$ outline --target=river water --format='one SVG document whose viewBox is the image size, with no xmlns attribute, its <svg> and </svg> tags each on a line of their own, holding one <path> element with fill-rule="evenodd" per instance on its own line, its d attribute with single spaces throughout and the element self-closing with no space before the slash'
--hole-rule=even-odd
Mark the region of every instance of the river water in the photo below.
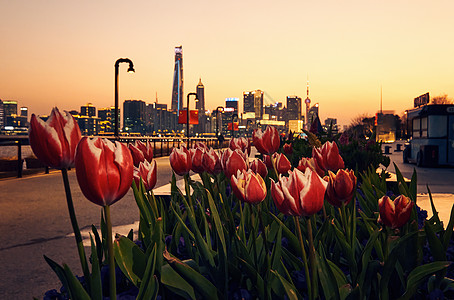
<svg viewBox="0 0 454 300">
<path fill-rule="evenodd" d="M 17 150 L 18 150 L 17 146 L 0 146 L 0 159 L 17 159 Z M 22 152 L 21 154 L 22 158 L 33 157 L 35 157 L 31 148 L 29 145 L 22 145 Z"/>
</svg>

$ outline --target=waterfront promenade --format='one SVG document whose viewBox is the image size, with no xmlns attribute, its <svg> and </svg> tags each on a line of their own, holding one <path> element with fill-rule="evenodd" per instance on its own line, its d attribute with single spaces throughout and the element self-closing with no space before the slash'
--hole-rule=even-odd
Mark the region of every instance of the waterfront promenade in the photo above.
<svg viewBox="0 0 454 300">
<path fill-rule="evenodd" d="M 45 291 L 55 288 L 59 289 L 61 285 L 56 275 L 42 258 L 44 254 L 59 263 L 65 263 L 69 265 L 75 274 L 82 274 L 71 226 L 67 210 L 65 196 L 60 172 L 52 170 L 50 174 L 40 174 L 18 178 L 0 179 L 0 272 L 1 276 L 0 285 L 0 299 L 32 299 L 32 297 L 42 298 Z M 392 145 L 390 157 L 399 167 L 405 177 L 410 178 L 415 167 L 418 174 L 418 203 L 431 214 L 429 202 L 427 196 L 426 183 L 430 187 L 433 194 L 436 207 L 440 214 L 441 218 L 447 222 L 454 199 L 454 168 L 418 168 L 414 165 L 406 165 L 402 163 L 402 152 L 394 152 L 396 145 Z M 74 169 L 69 174 L 75 208 L 81 230 L 86 231 L 90 230 L 91 223 L 99 226 L 101 208 L 85 199 L 78 186 Z M 112 206 L 112 219 L 114 227 L 114 232 L 125 234 L 131 229 L 137 230 L 135 223 L 140 217 L 131 189 L 124 198 Z M 158 169 L 158 180 L 156 188 L 165 189 L 165 185 L 169 183 L 172 171 L 167 157 L 156 158 Z M 391 164 L 388 171 L 395 171 Z M 86 248 L 89 255 L 90 250 Z"/>
</svg>

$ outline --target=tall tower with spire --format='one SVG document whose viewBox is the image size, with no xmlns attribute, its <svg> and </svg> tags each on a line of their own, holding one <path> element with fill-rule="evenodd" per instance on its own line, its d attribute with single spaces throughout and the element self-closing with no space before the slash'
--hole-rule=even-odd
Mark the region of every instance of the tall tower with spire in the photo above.
<svg viewBox="0 0 454 300">
<path fill-rule="evenodd" d="M 309 81 L 307 78 L 307 96 L 305 100 L 306 108 L 306 114 L 305 121 L 306 125 L 305 127 L 308 131 L 309 129 L 311 124 L 307 123 L 309 122 L 309 117 L 310 105 L 311 101 L 309 97 Z"/>
<path fill-rule="evenodd" d="M 201 81 L 201 78 L 199 78 L 199 82 L 196 88 L 196 90 L 198 101 L 196 101 L 196 108 L 198 112 L 199 123 L 196 130 L 198 133 L 202 133 L 206 132 L 205 128 L 206 124 L 205 109 L 204 86 Z"/>
<path fill-rule="evenodd" d="M 175 63 L 173 81 L 171 108 L 172 111 L 178 111 L 183 109 L 183 97 L 184 99 L 183 90 L 183 69 L 182 50 L 182 46 L 177 46 L 179 47 L 175 47 Z"/>
</svg>

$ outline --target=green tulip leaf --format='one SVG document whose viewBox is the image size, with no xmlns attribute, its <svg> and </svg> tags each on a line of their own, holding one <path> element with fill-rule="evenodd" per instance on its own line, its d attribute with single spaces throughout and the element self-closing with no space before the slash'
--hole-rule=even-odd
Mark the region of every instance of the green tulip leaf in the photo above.
<svg viewBox="0 0 454 300">
<path fill-rule="evenodd" d="M 416 267 L 408 276 L 407 281 L 407 286 L 406 290 L 404 294 L 400 299 L 404 300 L 411 299 L 417 290 L 420 284 L 429 276 L 448 267 L 452 263 L 448 261 L 437 261 L 430 263 Z"/>
<path fill-rule="evenodd" d="M 299 295 L 295 286 L 289 282 L 277 272 L 273 270 L 271 270 L 271 273 L 277 278 L 278 278 L 283 288 L 288 299 L 293 300 L 297 300 L 302 298 Z"/>
<path fill-rule="evenodd" d="M 454 205 L 453 205 L 451 210 L 449 222 L 443 235 L 443 246 L 446 252 L 448 246 L 451 239 L 454 227 Z"/>
<path fill-rule="evenodd" d="M 257 269 L 244 260 L 242 258 L 238 257 L 238 261 L 245 267 L 244 270 L 246 274 L 252 282 L 253 284 L 256 288 L 259 295 L 260 299 L 265 299 L 265 283 L 263 279 L 257 271 Z"/>
<path fill-rule="evenodd" d="M 433 225 L 430 225 L 429 222 L 425 222 L 424 228 L 430 249 L 433 256 L 435 260 L 440 261 L 444 261 L 447 259 L 446 256 L 446 252 L 441 241 L 440 240 L 437 236 L 433 228 Z"/>
<path fill-rule="evenodd" d="M 387 259 L 384 264 L 383 268 L 382 275 L 380 282 L 380 298 L 384 300 L 389 299 L 389 294 L 388 289 L 389 281 L 394 270 L 399 257 L 399 253 L 405 253 L 405 248 L 409 245 L 414 245 L 414 240 L 417 236 L 418 232 L 412 232 L 401 238 L 394 247 L 389 254 Z"/>
<path fill-rule="evenodd" d="M 158 291 L 159 285 L 157 278 L 155 274 L 156 258 L 157 254 L 156 253 L 157 246 L 155 245 L 151 251 L 150 255 L 148 257 L 147 265 L 145 271 L 143 279 L 140 284 L 140 287 L 138 295 L 136 299 L 141 300 L 156 299 Z"/>
<path fill-rule="evenodd" d="M 147 264 L 147 257 L 137 245 L 126 237 L 119 237 L 121 238 L 114 241 L 114 249 L 115 259 L 118 265 L 122 271 L 125 275 L 132 283 L 138 287 L 140 287 L 141 282 L 145 272 L 145 268 Z"/>
<path fill-rule="evenodd" d="M 315 253 L 316 266 L 316 270 L 322 287 L 325 299 L 340 299 L 339 290 L 339 286 L 335 276 L 330 266 L 327 262 L 322 244 L 320 244 L 317 253 Z M 343 281 L 341 284 L 345 284 Z"/>
<path fill-rule="evenodd" d="M 91 298 L 94 300 L 101 300 L 103 299 L 102 290 L 102 284 L 100 268 L 99 260 L 97 254 L 97 248 L 94 243 L 92 235 L 90 233 L 91 248 L 92 258 L 91 256 L 92 266 L 92 273 L 90 277 L 90 289 Z"/>
<path fill-rule="evenodd" d="M 99 260 L 99 264 L 100 266 L 102 265 L 103 257 L 103 245 L 100 238 L 97 228 L 93 225 L 90 227 L 92 228 L 92 232 L 94 236 L 96 248 L 98 260 Z"/>
<path fill-rule="evenodd" d="M 73 299 L 72 291 L 71 290 L 69 286 L 69 281 L 67 277 L 66 276 L 65 270 L 57 263 L 51 259 L 44 255 L 44 258 L 49 265 L 54 271 L 60 280 L 60 281 L 69 293 L 71 299 Z"/>
<path fill-rule="evenodd" d="M 194 287 L 196 291 L 206 299 L 218 299 L 217 290 L 215 286 L 207 279 L 201 274 L 196 271 L 188 265 L 183 262 L 177 258 L 171 255 L 169 252 L 165 251 L 163 255 L 165 260 L 168 262 L 171 267 L 193 287 Z"/>
<path fill-rule="evenodd" d="M 186 299 L 191 299 L 195 300 L 196 298 L 194 288 L 175 271 L 169 264 L 165 264 L 162 268 L 161 277 L 161 283 L 167 288 L 176 294 Z"/>
<path fill-rule="evenodd" d="M 85 300 L 91 300 L 90 296 L 89 295 L 84 288 L 80 282 L 73 274 L 69 267 L 65 264 L 64 263 L 63 267 L 70 291 L 71 291 L 72 299 Z"/>
</svg>

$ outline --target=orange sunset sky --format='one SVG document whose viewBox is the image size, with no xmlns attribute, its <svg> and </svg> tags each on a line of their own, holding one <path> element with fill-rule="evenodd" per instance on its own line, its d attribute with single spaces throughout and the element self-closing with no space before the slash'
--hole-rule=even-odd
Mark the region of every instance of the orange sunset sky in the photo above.
<svg viewBox="0 0 454 300">
<path fill-rule="evenodd" d="M 127 99 L 141 99 L 148 103 L 154 102 L 157 94 L 158 102 L 170 104 L 174 63 L 174 46 L 183 45 L 184 93 L 194 92 L 200 76 L 205 87 L 206 108 L 211 110 L 224 103 L 226 97 L 242 97 L 243 91 L 262 89 L 275 101 L 285 102 L 285 97 L 291 94 L 306 98 L 306 82 L 309 77 L 311 103 L 320 103 L 320 120 L 330 117 L 338 118 L 339 124 L 349 124 L 350 120 L 360 114 L 373 114 L 380 108 L 380 87 L 382 87 L 383 110 L 394 110 L 398 114 L 411 107 L 415 97 L 427 92 L 432 96 L 446 94 L 454 98 L 454 1 L 387 1 L 339 1 L 335 0 L 303 1 L 232 0 L 228 1 L 138 1 L 0 0 L 1 39 L 0 54 L 0 100 L 17 100 L 20 106 L 28 106 L 30 113 L 48 114 L 54 105 L 63 110 L 80 109 L 81 105 L 91 102 L 98 108 L 111 106 L 114 102 L 114 63 L 119 58 L 128 56 L 134 63 L 136 74 L 126 73 L 127 64 L 122 64 L 120 70 L 120 103 Z"/>
</svg>

